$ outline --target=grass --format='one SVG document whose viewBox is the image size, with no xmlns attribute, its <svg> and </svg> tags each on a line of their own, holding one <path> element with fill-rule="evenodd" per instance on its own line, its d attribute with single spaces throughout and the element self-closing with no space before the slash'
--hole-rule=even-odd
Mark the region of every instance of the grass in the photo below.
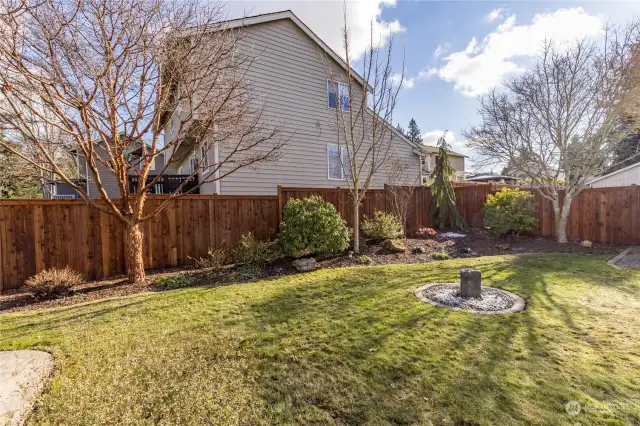
<svg viewBox="0 0 640 426">
<path fill-rule="evenodd" d="M 28 422 L 32 424 L 173 424 L 182 423 L 235 424 L 426 424 L 563 425 L 640 424 L 640 314 L 640 273 L 617 270 L 603 264 L 606 258 L 581 255 L 530 255 L 490 257 L 414 265 L 345 268 L 222 287 L 191 288 L 144 296 L 128 297 L 41 312 L 0 316 L 0 349 L 42 348 L 55 354 L 56 375 Z M 438 308 L 422 303 L 411 292 L 423 283 L 455 281 L 462 266 L 473 266 L 482 270 L 484 283 L 516 292 L 528 301 L 525 312 L 505 316 L 475 315 Z M 564 405 L 573 399 L 584 406 L 577 417 L 567 416 Z"/>
</svg>

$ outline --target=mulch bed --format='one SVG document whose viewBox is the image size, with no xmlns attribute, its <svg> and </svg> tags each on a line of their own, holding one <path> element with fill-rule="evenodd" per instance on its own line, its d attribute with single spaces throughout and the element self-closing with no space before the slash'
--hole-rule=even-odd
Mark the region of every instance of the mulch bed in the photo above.
<svg viewBox="0 0 640 426">
<path fill-rule="evenodd" d="M 432 262 L 434 253 L 447 253 L 450 258 L 529 253 L 582 253 L 608 255 L 618 255 L 626 246 L 593 243 L 591 248 L 583 247 L 579 241 L 571 241 L 566 244 L 559 244 L 549 238 L 523 236 L 495 237 L 482 230 L 474 229 L 463 238 L 443 238 L 440 233 L 435 239 L 421 239 L 409 238 L 405 240 L 406 253 L 389 253 L 376 241 L 365 242 L 361 247 L 361 254 L 356 256 L 348 253 L 335 256 L 321 256 L 316 258 L 320 269 L 360 265 L 359 256 L 367 256 L 372 260 L 372 264 L 408 264 Z M 288 275 L 298 273 L 291 264 L 291 259 L 280 259 L 270 263 L 248 275 L 239 268 L 231 268 L 216 277 L 189 266 L 148 271 L 146 281 L 133 285 L 127 283 L 123 277 L 91 282 L 75 287 L 69 295 L 45 300 L 34 299 L 28 292 L 19 289 L 0 294 L 0 313 L 12 312 L 50 308 L 60 306 L 67 306 L 106 298 L 158 291 L 154 284 L 157 279 L 170 276 L 174 277 L 185 275 L 192 277 L 189 285 L 224 285 L 236 282 L 249 282 L 264 278 Z M 424 253 L 412 253 L 418 247 L 424 248 Z"/>
</svg>

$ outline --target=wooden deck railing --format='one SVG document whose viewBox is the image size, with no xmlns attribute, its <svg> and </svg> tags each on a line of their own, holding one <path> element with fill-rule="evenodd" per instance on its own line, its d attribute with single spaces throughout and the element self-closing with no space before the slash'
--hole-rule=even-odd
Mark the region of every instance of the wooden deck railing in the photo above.
<svg viewBox="0 0 640 426">
<path fill-rule="evenodd" d="M 180 193 L 199 194 L 198 181 L 198 176 L 182 175 L 162 175 L 158 181 L 149 191 L 150 194 L 155 194 L 159 195 L 166 194 L 172 194 L 186 181 L 188 182 L 180 189 Z M 139 186 L 139 177 L 136 175 L 129 175 L 129 191 L 132 193 L 136 193 Z M 149 175 L 146 182 L 150 182 L 155 179 L 156 175 Z"/>
</svg>

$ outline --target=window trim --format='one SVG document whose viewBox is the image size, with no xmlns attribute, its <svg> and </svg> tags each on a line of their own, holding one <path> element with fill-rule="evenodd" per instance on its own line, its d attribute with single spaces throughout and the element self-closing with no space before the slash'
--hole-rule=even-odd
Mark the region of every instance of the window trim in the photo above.
<svg viewBox="0 0 640 426">
<path fill-rule="evenodd" d="M 203 173 L 207 173 L 210 165 L 209 164 L 208 151 L 205 146 L 201 146 L 200 149 L 200 156 L 201 156 L 200 160 L 202 163 L 202 167 Z"/>
<path fill-rule="evenodd" d="M 345 181 L 348 179 L 345 175 L 345 171 L 342 157 L 342 153 L 345 146 L 345 144 L 331 143 L 327 143 L 326 157 L 327 159 L 327 179 L 334 181 Z M 341 163 L 341 172 L 342 178 L 332 178 L 330 175 L 330 169 L 329 150 L 329 146 L 338 146 L 338 156 Z"/>
<path fill-rule="evenodd" d="M 326 85 L 327 93 L 327 105 L 328 109 L 333 110 L 338 110 L 338 105 L 334 108 L 330 106 L 330 102 L 329 87 L 331 83 L 337 84 L 338 86 L 338 91 L 339 89 L 339 85 L 344 85 L 347 89 L 347 94 L 348 92 L 348 84 L 344 82 L 340 81 L 334 81 L 330 79 L 327 79 L 327 87 Z M 342 112 L 349 112 L 350 110 L 350 106 L 351 105 L 347 104 L 348 110 L 345 110 L 344 107 L 340 108 Z M 351 100 L 349 96 L 349 104 Z"/>
</svg>

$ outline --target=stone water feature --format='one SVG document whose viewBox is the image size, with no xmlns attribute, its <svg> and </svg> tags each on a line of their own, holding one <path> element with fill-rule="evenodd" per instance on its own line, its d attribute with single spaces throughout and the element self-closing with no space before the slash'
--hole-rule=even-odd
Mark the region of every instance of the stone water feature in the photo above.
<svg viewBox="0 0 640 426">
<path fill-rule="evenodd" d="M 417 289 L 414 293 L 420 300 L 435 306 L 457 310 L 462 310 L 476 313 L 493 314 L 503 314 L 522 311 L 525 307 L 524 299 L 515 294 L 498 288 L 482 286 L 481 271 L 464 267 L 460 272 L 460 283 L 431 283 Z"/>
</svg>

